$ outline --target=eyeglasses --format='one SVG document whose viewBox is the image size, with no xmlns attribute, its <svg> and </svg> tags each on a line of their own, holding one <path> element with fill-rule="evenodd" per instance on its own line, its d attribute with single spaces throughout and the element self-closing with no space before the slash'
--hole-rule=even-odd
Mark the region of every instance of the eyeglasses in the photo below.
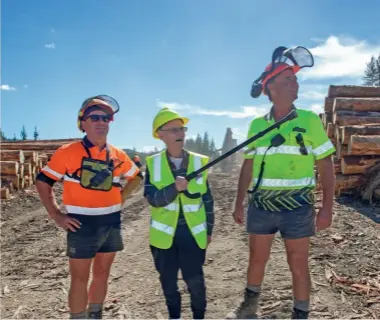
<svg viewBox="0 0 380 320">
<path fill-rule="evenodd" d="M 89 116 L 85 119 L 84 120 L 88 119 L 88 117 L 91 121 L 92 122 L 99 122 L 101 120 L 106 123 L 110 122 L 110 121 L 112 117 L 111 115 L 100 115 L 94 114 L 96 115 L 91 115 Z"/>
<path fill-rule="evenodd" d="M 300 149 L 299 149 L 301 154 L 304 155 L 308 155 L 308 151 L 306 147 L 305 146 L 303 138 L 303 136 L 299 133 L 298 135 L 297 133 L 296 140 L 299 145 L 300 145 Z"/>
<path fill-rule="evenodd" d="M 160 131 L 164 131 L 169 132 L 175 134 L 181 132 L 185 132 L 189 129 L 186 127 L 172 127 L 174 128 L 164 129 L 160 129 Z"/>
</svg>

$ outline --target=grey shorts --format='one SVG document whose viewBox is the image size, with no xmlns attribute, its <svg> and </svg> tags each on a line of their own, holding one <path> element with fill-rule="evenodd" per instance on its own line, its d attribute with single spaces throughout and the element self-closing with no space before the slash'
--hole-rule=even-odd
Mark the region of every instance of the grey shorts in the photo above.
<svg viewBox="0 0 380 320">
<path fill-rule="evenodd" d="M 124 249 L 120 224 L 102 225 L 94 225 L 82 224 L 80 228 L 75 231 L 77 232 L 68 231 L 67 236 L 67 256 L 71 258 L 82 259 L 86 259 L 95 257 L 96 253 L 101 252 L 99 253 L 116 252 Z"/>
<path fill-rule="evenodd" d="M 300 208 L 286 212 L 272 212 L 257 208 L 252 203 L 249 207 L 247 214 L 247 232 L 251 234 L 274 234 L 279 231 L 283 239 L 295 239 L 314 236 L 316 232 L 315 229 L 315 211 L 312 205 L 306 205 Z"/>
</svg>

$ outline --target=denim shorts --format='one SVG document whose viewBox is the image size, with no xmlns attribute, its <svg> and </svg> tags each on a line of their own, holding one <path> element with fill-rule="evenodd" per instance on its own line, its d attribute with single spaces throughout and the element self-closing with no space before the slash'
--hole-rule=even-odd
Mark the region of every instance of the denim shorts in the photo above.
<svg viewBox="0 0 380 320">
<path fill-rule="evenodd" d="M 118 252 L 124 249 L 121 231 L 121 226 L 118 222 L 117 224 L 101 225 L 82 224 L 80 228 L 75 231 L 77 232 L 68 231 L 67 236 L 67 256 L 71 258 L 82 259 L 86 259 L 95 257 L 96 253 Z"/>
<path fill-rule="evenodd" d="M 305 205 L 295 210 L 284 212 L 274 212 L 265 210 L 260 208 L 256 208 L 252 203 L 248 208 L 247 217 L 247 224 L 246 229 L 249 234 L 274 234 L 279 231 L 283 239 L 296 239 L 313 236 L 316 234 L 315 225 L 315 211 L 312 205 Z"/>
</svg>

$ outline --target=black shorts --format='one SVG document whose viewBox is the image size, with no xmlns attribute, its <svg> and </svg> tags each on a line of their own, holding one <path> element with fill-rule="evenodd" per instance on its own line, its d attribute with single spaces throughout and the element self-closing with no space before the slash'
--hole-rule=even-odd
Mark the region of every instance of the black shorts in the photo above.
<svg viewBox="0 0 380 320">
<path fill-rule="evenodd" d="M 263 209 L 256 208 L 252 203 L 249 207 L 247 215 L 247 232 L 251 234 L 274 234 L 279 231 L 281 235 L 284 239 L 296 239 L 314 236 L 316 232 L 315 229 L 315 211 L 312 205 L 306 205 L 294 210 L 286 212 L 277 212 L 267 211 Z"/>
<path fill-rule="evenodd" d="M 67 237 L 67 256 L 71 258 L 82 259 L 86 259 L 95 257 L 96 253 L 100 253 L 115 252 L 123 250 L 124 248 L 121 232 L 121 223 L 105 225 L 91 225 L 82 223 L 81 227 L 74 232 L 68 230 Z"/>
</svg>

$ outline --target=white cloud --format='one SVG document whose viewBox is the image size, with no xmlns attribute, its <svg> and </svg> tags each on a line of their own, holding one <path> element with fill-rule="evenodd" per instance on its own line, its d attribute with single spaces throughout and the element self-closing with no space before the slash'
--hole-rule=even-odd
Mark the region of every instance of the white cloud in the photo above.
<svg viewBox="0 0 380 320">
<path fill-rule="evenodd" d="M 195 140 L 197 136 L 197 134 L 192 134 L 190 135 L 186 134 L 186 139 L 191 139 Z"/>
<path fill-rule="evenodd" d="M 134 146 L 130 146 L 130 145 L 128 146 L 117 146 L 118 148 L 123 149 L 127 149 L 132 150 L 136 149 L 137 154 L 138 153 L 143 152 L 151 152 L 155 151 L 156 147 L 159 150 L 162 148 L 157 146 L 152 145 L 144 146 L 141 148 L 135 148 Z"/>
<path fill-rule="evenodd" d="M 155 151 L 157 149 L 155 148 L 159 149 L 156 146 L 145 146 L 143 147 L 139 150 L 137 151 L 140 152 L 146 152 L 146 153 Z"/>
<path fill-rule="evenodd" d="M 181 111 L 186 111 L 186 113 L 191 114 L 205 115 L 214 116 L 224 116 L 236 119 L 240 119 L 244 118 L 261 116 L 267 113 L 271 105 L 249 106 L 244 106 L 240 107 L 241 111 L 221 110 L 216 110 L 208 109 L 197 106 L 186 104 L 181 104 L 174 102 L 168 102 L 156 101 L 159 108 L 168 107 L 174 110 Z"/>
<path fill-rule="evenodd" d="M 327 94 L 327 90 L 325 93 L 314 91 L 307 91 L 305 92 L 300 92 L 299 97 L 300 98 L 307 100 L 320 100 L 325 98 Z"/>
<path fill-rule="evenodd" d="M 16 88 L 6 84 L 0 86 L 1 90 L 6 91 L 15 91 L 16 89 Z"/>
<path fill-rule="evenodd" d="M 238 144 L 239 143 L 246 140 L 247 138 L 247 132 L 243 131 L 240 127 L 238 128 L 235 127 L 231 128 L 231 129 L 233 136 L 233 138 L 238 140 Z M 248 129 L 248 125 L 247 128 L 243 128 L 246 129 Z"/>
<path fill-rule="evenodd" d="M 22 86 L 25 88 L 28 88 L 28 85 L 26 84 Z"/>
<path fill-rule="evenodd" d="M 312 104 L 310 108 L 311 110 L 312 111 L 316 113 L 317 114 L 324 113 L 324 106 L 321 104 Z"/>
<path fill-rule="evenodd" d="M 56 46 L 55 43 L 51 43 L 49 44 L 45 44 L 45 48 L 50 49 L 55 49 Z"/>
<path fill-rule="evenodd" d="M 300 78 L 304 79 L 311 78 L 329 78 L 348 77 L 353 78 L 358 77 L 362 77 L 367 63 L 369 62 L 372 56 L 378 56 L 380 51 L 380 45 L 369 44 L 365 41 L 358 41 L 353 39 L 343 38 L 339 38 L 335 36 L 331 36 L 325 40 L 325 41 L 310 49 L 314 57 L 315 61 L 314 67 L 310 68 L 305 68 L 300 74 Z"/>
</svg>

